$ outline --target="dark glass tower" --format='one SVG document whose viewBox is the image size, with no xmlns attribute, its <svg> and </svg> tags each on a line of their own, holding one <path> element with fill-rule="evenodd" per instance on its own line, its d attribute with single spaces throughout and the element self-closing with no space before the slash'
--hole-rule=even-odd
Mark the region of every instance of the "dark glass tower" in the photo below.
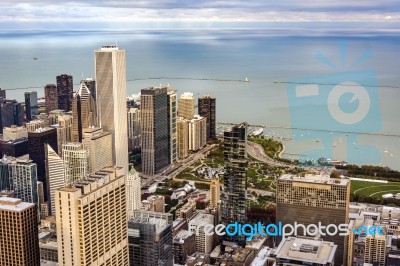
<svg viewBox="0 0 400 266">
<path fill-rule="evenodd" d="M 21 103 L 19 103 L 15 100 L 0 99 L 0 117 L 1 115 L 0 124 L 0 134 L 4 133 L 3 132 L 3 128 L 5 127 L 9 127 L 13 125 L 21 126 L 24 122 L 24 116 L 23 109 L 21 105 Z"/>
<path fill-rule="evenodd" d="M 58 101 L 57 88 L 55 84 L 48 84 L 44 87 L 45 95 L 46 113 L 48 114 L 52 111 L 58 109 Z"/>
<path fill-rule="evenodd" d="M 128 222 L 129 257 L 131 266 L 141 265 L 142 266 L 151 266 L 155 265 L 160 266 L 173 266 L 172 241 L 172 215 L 163 213 L 143 211 L 139 211 L 134 213 L 134 218 Z"/>
<path fill-rule="evenodd" d="M 216 140 L 216 99 L 208 95 L 205 95 L 205 96 L 198 99 L 198 111 L 199 115 L 206 118 L 206 123 L 207 141 L 211 141 Z"/>
<path fill-rule="evenodd" d="M 62 75 L 57 76 L 57 87 L 58 105 L 58 109 L 60 109 L 66 111 L 66 112 L 71 111 L 73 96 L 73 77 L 69 75 L 64 74 Z"/>
<path fill-rule="evenodd" d="M 0 98 L 5 99 L 6 99 L 6 91 L 1 89 L 0 87 Z"/>
<path fill-rule="evenodd" d="M 42 182 L 44 187 L 45 201 L 50 198 L 49 191 L 48 180 L 46 180 L 45 165 L 45 144 L 49 144 L 53 149 L 54 151 L 58 152 L 57 136 L 57 132 L 55 128 L 46 128 L 38 130 L 32 132 L 28 132 L 28 149 L 30 158 L 33 162 L 37 164 L 37 173 L 38 181 Z"/>
<path fill-rule="evenodd" d="M 225 168 L 224 179 L 224 189 L 221 194 L 221 199 L 222 203 L 221 210 L 221 222 L 226 225 L 228 224 L 237 222 L 241 224 L 245 224 L 247 219 L 246 205 L 247 181 L 246 170 L 247 172 L 247 155 L 246 151 L 247 135 L 247 123 L 244 122 L 231 128 L 230 130 L 224 132 L 224 140 L 223 144 Z M 223 252 L 226 246 L 240 246 L 245 247 L 246 243 L 245 236 L 241 235 L 232 236 L 225 235 L 222 237 L 221 246 Z"/>
<path fill-rule="evenodd" d="M 167 109 L 168 105 L 167 87 L 160 88 L 150 87 L 151 88 L 142 89 L 141 94 L 141 121 L 142 143 L 141 157 L 142 165 L 142 173 L 152 175 L 158 172 L 169 164 L 169 151 L 168 147 L 169 139 L 169 132 L 168 113 Z"/>
<path fill-rule="evenodd" d="M 35 91 L 28 91 L 30 92 L 25 92 L 25 102 L 26 120 L 29 121 L 34 120 L 38 114 L 38 107 L 37 92 Z"/>
</svg>

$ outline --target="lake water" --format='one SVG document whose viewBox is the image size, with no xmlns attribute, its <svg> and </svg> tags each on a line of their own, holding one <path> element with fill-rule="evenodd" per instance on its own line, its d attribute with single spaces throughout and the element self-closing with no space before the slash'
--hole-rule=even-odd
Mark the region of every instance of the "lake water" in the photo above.
<svg viewBox="0 0 400 266">
<path fill-rule="evenodd" d="M 400 137 L 351 133 L 358 132 L 379 134 L 400 135 L 400 126 L 398 117 L 400 93 L 399 88 L 400 36 L 390 35 L 326 35 L 298 36 L 277 31 L 256 29 L 252 30 L 146 30 L 124 31 L 0 31 L 0 87 L 7 90 L 7 97 L 22 100 L 25 89 L 11 90 L 17 88 L 32 88 L 38 91 L 39 96 L 43 96 L 43 85 L 54 82 L 58 74 L 73 74 L 74 83 L 79 83 L 81 76 L 94 76 L 94 50 L 106 44 L 116 44 L 127 51 L 127 94 L 136 93 L 148 86 L 169 85 L 176 89 L 178 94 L 189 91 L 197 95 L 210 94 L 217 98 L 217 121 L 238 123 L 246 120 L 249 124 L 288 127 L 293 126 L 310 129 L 322 129 L 326 131 L 298 130 L 266 127 L 264 133 L 270 136 L 291 138 L 291 141 L 283 141 L 286 147 L 287 157 L 317 158 L 322 156 L 328 158 L 346 160 L 357 163 L 371 163 L 400 169 Z M 370 71 L 369 77 L 365 77 L 365 82 L 376 81 L 377 87 L 371 88 L 376 92 L 370 100 L 376 106 L 374 115 L 368 124 L 377 125 L 370 128 L 359 127 L 327 127 L 317 113 L 326 107 L 326 97 L 315 98 L 312 103 L 296 103 L 290 100 L 290 87 L 285 81 L 321 80 L 318 77 L 337 77 L 338 73 L 352 73 L 348 78 L 354 77 L 359 84 L 365 85 L 361 73 L 366 70 Z M 305 108 L 310 109 L 309 116 L 303 117 L 305 123 L 294 123 L 290 118 Z M 366 50 L 369 57 L 356 63 Z M 313 104 L 318 106 L 313 113 Z M 250 82 L 243 82 L 247 76 Z"/>
</svg>

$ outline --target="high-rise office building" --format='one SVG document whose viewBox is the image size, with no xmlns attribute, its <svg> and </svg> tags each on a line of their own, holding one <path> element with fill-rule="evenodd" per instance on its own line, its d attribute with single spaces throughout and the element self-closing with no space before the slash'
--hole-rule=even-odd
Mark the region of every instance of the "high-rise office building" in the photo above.
<svg viewBox="0 0 400 266">
<path fill-rule="evenodd" d="M 50 126 L 53 128 L 56 128 L 57 132 L 57 151 L 58 149 L 60 156 L 62 153 L 62 145 L 68 142 L 72 142 L 72 132 L 73 120 L 71 115 L 64 114 L 64 115 L 57 116 L 57 123 Z"/>
<path fill-rule="evenodd" d="M 33 132 L 39 129 L 44 128 L 49 126 L 47 124 L 46 126 L 46 121 L 39 119 L 35 119 L 37 120 L 33 120 L 27 123 L 26 122 L 26 127 L 28 132 Z"/>
<path fill-rule="evenodd" d="M 152 195 L 146 198 L 148 199 L 144 201 L 143 202 L 145 206 L 145 210 L 164 213 L 165 211 L 165 197 L 161 195 Z"/>
<path fill-rule="evenodd" d="M 141 139 L 140 118 L 140 109 L 136 108 L 129 108 L 128 111 L 127 115 L 128 129 L 128 140 L 129 152 L 132 152 L 136 150 L 139 150 L 141 145 Z"/>
<path fill-rule="evenodd" d="M 50 214 L 55 216 L 55 191 L 65 186 L 64 163 L 62 159 L 53 149 L 50 145 L 46 144 L 45 147 L 45 152 L 46 158 L 45 156 L 46 166 L 46 179 L 48 181 L 49 201 L 48 199 Z"/>
<path fill-rule="evenodd" d="M 36 130 L 32 132 L 28 132 L 28 150 L 30 158 L 37 166 L 37 172 L 38 180 L 42 182 L 44 186 L 45 190 L 45 201 L 49 200 L 48 189 L 49 189 L 47 179 L 46 181 L 45 164 L 45 144 L 49 144 L 53 149 L 53 150 L 57 151 L 57 132 L 55 128 L 41 128 Z"/>
<path fill-rule="evenodd" d="M 242 123 L 231 128 L 231 129 L 224 132 L 224 137 L 223 146 L 225 167 L 224 180 L 224 189 L 221 194 L 221 222 L 226 225 L 232 223 L 238 222 L 240 224 L 245 224 L 247 220 L 246 204 L 247 190 L 247 178 L 246 174 L 247 170 L 247 154 L 246 150 L 247 136 L 247 123 Z M 245 236 L 241 235 L 229 236 L 225 234 L 222 238 L 222 249 L 223 251 L 225 246 L 229 246 L 238 245 L 244 247 L 246 243 Z"/>
<path fill-rule="evenodd" d="M 206 118 L 207 128 L 207 140 L 210 141 L 216 140 L 216 99 L 212 97 L 209 95 L 205 95 L 205 96 L 198 99 L 198 114 L 201 116 Z"/>
<path fill-rule="evenodd" d="M 70 186 L 59 189 L 55 192 L 57 234 L 59 266 L 82 265 L 116 265 L 129 266 L 128 251 L 128 241 L 126 207 L 125 175 L 122 167 L 108 167 L 94 173 Z"/>
<path fill-rule="evenodd" d="M 47 116 L 48 120 L 49 120 L 48 124 L 51 125 L 58 124 L 58 120 L 60 116 L 61 117 L 65 115 L 70 115 L 72 118 L 72 116 L 71 112 L 67 112 L 63 110 L 57 109 L 50 111 Z M 40 114 L 43 115 L 45 114 Z"/>
<path fill-rule="evenodd" d="M 142 167 L 142 173 L 149 175 L 157 173 L 169 164 L 169 151 L 168 147 L 169 139 L 168 114 L 168 102 L 167 87 L 150 87 L 141 91 L 141 121 L 142 143 L 141 155 Z"/>
<path fill-rule="evenodd" d="M 27 129 L 24 127 L 10 126 L 12 127 L 5 127 L 3 130 L 3 138 L 0 142 L 0 154 L 15 157 L 19 157 L 28 154 L 28 136 Z"/>
<path fill-rule="evenodd" d="M 40 259 L 38 235 L 37 216 L 37 209 L 35 204 L 23 202 L 19 199 L 6 197 L 0 197 L 0 217 L 1 221 L 0 226 L 0 265 L 9 266 L 40 266 Z"/>
<path fill-rule="evenodd" d="M 5 99 L 6 99 L 6 91 L 0 88 L 0 98 Z"/>
<path fill-rule="evenodd" d="M 25 106 L 26 116 L 26 120 L 29 121 L 36 119 L 36 115 L 37 117 L 39 113 L 38 110 L 38 105 L 37 92 L 35 91 L 27 91 L 29 92 L 25 92 Z"/>
<path fill-rule="evenodd" d="M 175 217 L 178 218 L 183 218 L 187 220 L 188 222 L 197 212 L 196 205 L 196 201 L 193 199 L 189 199 L 183 206 L 176 211 Z"/>
<path fill-rule="evenodd" d="M 12 189 L 14 192 L 14 197 L 20 199 L 25 202 L 36 203 L 39 210 L 39 201 L 37 181 L 37 165 L 30 160 L 25 160 L 17 159 L 10 157 L 7 158 L 9 171 L 9 175 L 12 181 Z"/>
<path fill-rule="evenodd" d="M 173 266 L 172 241 L 172 214 L 168 214 L 146 211 L 135 211 L 133 217 L 128 223 L 129 249 L 130 265 L 134 266 L 138 265 L 143 266 Z"/>
<path fill-rule="evenodd" d="M 4 141 L 15 140 L 28 137 L 27 129 L 24 127 L 18 127 L 14 125 L 10 127 L 5 127 L 3 130 L 3 139 Z"/>
<path fill-rule="evenodd" d="M 168 108 L 167 106 L 168 116 L 168 140 L 169 160 L 169 164 L 172 164 L 177 161 L 177 101 L 177 97 L 176 93 L 173 89 L 169 88 L 168 88 L 167 92 Z"/>
<path fill-rule="evenodd" d="M 277 203 L 277 210 L 276 219 L 284 224 L 294 224 L 295 222 L 307 226 L 310 224 L 317 224 L 321 223 L 322 226 L 345 224 L 348 222 L 350 191 L 350 184 L 348 179 L 332 179 L 328 176 L 318 175 L 307 175 L 303 177 L 285 174 L 278 178 L 276 195 Z M 321 236 L 323 240 L 333 242 L 338 246 L 335 257 L 335 264 L 342 265 L 346 258 L 346 238 L 338 234 L 333 236 Z M 298 235 L 304 235 L 300 227 L 298 231 Z"/>
<path fill-rule="evenodd" d="M 194 110 L 195 110 L 195 106 L 193 94 L 194 93 L 186 92 L 182 94 L 178 100 L 178 116 L 188 119 L 192 119 L 195 113 Z"/>
<path fill-rule="evenodd" d="M 185 230 L 181 230 L 173 239 L 173 249 L 174 261 L 176 264 L 185 265 L 187 256 L 189 256 L 195 253 L 195 234 L 192 232 Z"/>
<path fill-rule="evenodd" d="M 79 89 L 75 94 L 72 103 L 73 122 L 72 137 L 72 141 L 77 142 L 81 142 L 83 135 L 83 129 L 88 127 L 97 126 L 97 116 L 95 100 L 94 99 L 86 85 L 82 82 Z"/>
<path fill-rule="evenodd" d="M 2 157 L 4 158 L 0 159 L 0 191 L 11 191 L 12 189 L 12 184 L 9 175 L 9 169 L 8 165 L 9 163 L 7 159 L 7 157 Z"/>
<path fill-rule="evenodd" d="M 196 151 L 202 148 L 206 145 L 207 140 L 206 129 L 206 120 L 205 118 L 198 115 L 195 115 L 189 122 L 188 126 L 189 128 L 189 140 L 188 142 L 189 150 L 194 151 Z"/>
<path fill-rule="evenodd" d="M 94 79 L 89 77 L 87 78 L 83 79 L 82 78 L 81 83 L 84 83 L 88 89 L 89 89 L 90 93 L 96 102 L 96 83 Z"/>
<path fill-rule="evenodd" d="M 88 150 L 89 172 L 90 173 L 97 171 L 105 167 L 113 164 L 112 157 L 112 137 L 110 132 L 104 132 L 102 128 L 87 128 L 83 130 L 83 138 L 82 142 L 84 146 L 84 148 Z"/>
<path fill-rule="evenodd" d="M 51 110 L 52 111 L 58 109 L 58 99 L 57 88 L 55 84 L 48 84 L 44 87 L 45 95 L 46 113 L 49 114 Z"/>
<path fill-rule="evenodd" d="M 189 153 L 189 123 L 186 119 L 179 117 L 177 121 L 177 151 L 178 159 L 181 160 L 187 157 Z"/>
<path fill-rule="evenodd" d="M 73 143 L 67 143 L 62 145 L 62 156 L 64 163 L 64 174 L 65 182 L 67 185 L 75 182 L 86 177 L 89 173 L 89 169 L 88 160 L 89 155 L 88 150 L 84 148 L 83 144 L 78 142 Z"/>
<path fill-rule="evenodd" d="M 211 234 L 206 234 L 205 231 L 205 227 L 211 225 L 209 224 L 214 225 L 214 215 L 200 212 L 189 222 L 189 231 L 195 233 L 195 248 L 197 252 L 203 253 L 210 254 L 214 247 L 214 236 Z"/>
<path fill-rule="evenodd" d="M 73 95 L 73 77 L 70 75 L 63 74 L 56 77 L 57 82 L 57 90 L 58 104 L 58 108 L 56 109 L 60 109 L 66 111 L 66 112 L 71 111 Z"/>
<path fill-rule="evenodd" d="M 102 48 L 95 51 L 96 93 L 96 105 L 98 114 L 99 124 L 104 130 L 111 133 L 112 137 L 113 162 L 118 165 L 124 168 L 125 174 L 129 172 L 128 161 L 127 121 L 126 110 L 126 73 L 125 50 L 121 50 L 114 46 L 103 46 Z"/>
<path fill-rule="evenodd" d="M 387 251 L 386 250 L 386 236 L 377 235 L 373 236 L 372 235 L 368 235 L 365 239 L 364 261 L 365 264 L 370 263 L 368 264 L 379 266 L 385 266 L 386 256 Z"/>
<path fill-rule="evenodd" d="M 126 178 L 127 200 L 127 215 L 128 219 L 134 218 L 133 217 L 133 212 L 139 210 L 141 207 L 141 185 L 139 173 L 132 167 L 128 173 L 127 180 Z"/>
<path fill-rule="evenodd" d="M 19 104 L 16 100 L 0 99 L 0 134 L 4 133 L 3 132 L 3 128 L 5 127 L 9 127 L 13 125 L 19 126 L 24 125 L 24 120 L 25 122 L 23 108 L 20 102 Z"/>
</svg>

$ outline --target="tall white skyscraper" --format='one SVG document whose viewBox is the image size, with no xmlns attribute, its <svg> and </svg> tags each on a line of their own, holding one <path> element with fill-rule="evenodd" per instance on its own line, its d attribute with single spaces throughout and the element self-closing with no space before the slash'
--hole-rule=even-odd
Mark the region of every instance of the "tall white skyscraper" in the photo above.
<svg viewBox="0 0 400 266">
<path fill-rule="evenodd" d="M 64 164 L 62 158 L 53 150 L 49 144 L 45 145 L 46 174 L 46 178 L 48 181 L 48 187 L 50 198 L 50 204 L 49 208 L 50 210 L 50 214 L 55 215 L 55 191 L 60 188 L 64 187 Z"/>
<path fill-rule="evenodd" d="M 126 105 L 126 73 L 125 50 L 121 50 L 116 46 L 105 46 L 95 51 L 96 95 L 96 103 L 100 127 L 112 134 L 112 138 L 113 162 L 118 165 L 124 168 L 125 175 L 128 173 L 128 149 Z"/>
<path fill-rule="evenodd" d="M 141 208 L 141 185 L 139 173 L 132 167 L 128 174 L 126 181 L 127 197 L 127 213 L 128 219 L 132 219 L 133 217 L 133 213 Z"/>
</svg>

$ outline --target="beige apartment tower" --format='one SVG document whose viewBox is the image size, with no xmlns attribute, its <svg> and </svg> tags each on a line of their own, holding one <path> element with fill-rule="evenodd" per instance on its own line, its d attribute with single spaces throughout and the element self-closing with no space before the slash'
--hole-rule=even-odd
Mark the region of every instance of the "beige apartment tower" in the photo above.
<svg viewBox="0 0 400 266">
<path fill-rule="evenodd" d="M 128 240 L 126 206 L 125 176 L 123 168 L 119 167 L 107 167 L 88 176 L 87 178 L 74 183 L 73 186 L 62 188 L 56 191 L 56 217 L 57 229 L 58 257 L 60 266 L 91 265 L 99 265 L 128 266 Z"/>
<path fill-rule="evenodd" d="M 364 263 L 368 263 L 374 265 L 381 266 L 385 266 L 386 254 L 386 236 L 376 235 L 377 236 L 368 235 L 365 239 L 365 240 Z"/>
<path fill-rule="evenodd" d="M 189 136 L 188 138 L 189 132 L 189 124 L 187 120 L 183 118 L 179 117 L 177 120 L 177 151 L 178 159 L 181 160 L 187 157 L 189 153 L 189 146 L 188 141 L 189 143 Z"/>
<path fill-rule="evenodd" d="M 219 178 L 214 178 L 211 180 L 210 187 L 210 207 L 218 209 L 220 198 L 220 185 Z"/>
<path fill-rule="evenodd" d="M 112 156 L 112 137 L 110 132 L 104 132 L 102 128 L 87 128 L 83 130 L 83 137 L 82 141 L 84 148 L 88 150 L 89 162 L 89 173 L 97 171 L 107 166 L 113 165 Z"/>
<path fill-rule="evenodd" d="M 194 100 L 193 93 L 187 92 L 186 92 L 182 94 L 178 100 L 178 116 L 181 117 L 188 119 L 192 119 L 194 116 L 195 103 Z"/>
<path fill-rule="evenodd" d="M 73 120 L 71 115 L 63 114 L 64 115 L 59 115 L 57 118 L 57 124 L 50 126 L 56 128 L 57 132 L 57 142 L 58 150 L 60 157 L 62 154 L 62 145 L 68 142 L 71 142 L 72 138 L 72 130 Z"/>
<path fill-rule="evenodd" d="M 110 132 L 112 136 L 112 142 L 113 160 L 114 164 L 123 167 L 125 175 L 128 173 L 128 150 L 126 104 L 126 73 L 125 50 L 121 50 L 116 46 L 105 46 L 95 51 L 96 95 L 96 102 L 99 124 L 104 130 Z"/>
<path fill-rule="evenodd" d="M 206 125 L 206 120 L 205 118 L 195 114 L 194 118 L 189 121 L 189 140 L 188 142 L 189 146 L 189 150 L 194 151 L 196 151 L 202 148 L 206 145 L 207 140 Z"/>
<path fill-rule="evenodd" d="M 126 180 L 127 208 L 127 212 L 128 220 L 133 218 L 133 215 L 134 211 L 140 210 L 141 206 L 141 185 L 139 173 L 132 167 L 128 173 L 128 175 Z"/>
<path fill-rule="evenodd" d="M 7 197 L 0 197 L 0 265 L 9 266 L 39 266 L 40 264 L 39 242 L 38 238 L 37 215 L 37 209 L 34 203 L 29 203 L 23 202 L 19 199 Z"/>
<path fill-rule="evenodd" d="M 304 177 L 287 174 L 285 174 L 278 178 L 276 195 L 277 205 L 277 210 L 276 219 L 283 224 L 292 224 L 296 223 L 305 225 L 321 223 L 322 227 L 331 224 L 348 224 L 350 193 L 350 183 L 348 179 L 334 179 L 324 175 L 305 175 Z M 335 265 L 341 265 L 347 261 L 347 238 L 337 234 L 333 236 L 321 236 L 324 241 L 332 242 L 337 246 L 337 250 L 335 254 Z M 298 232 L 302 237 L 301 228 Z"/>
</svg>

